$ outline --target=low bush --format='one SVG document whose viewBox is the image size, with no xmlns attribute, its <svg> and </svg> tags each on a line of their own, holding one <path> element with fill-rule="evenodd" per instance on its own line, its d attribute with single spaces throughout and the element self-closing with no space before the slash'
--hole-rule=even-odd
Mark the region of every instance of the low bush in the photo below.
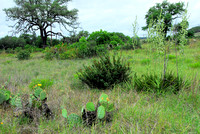
<svg viewBox="0 0 200 134">
<path fill-rule="evenodd" d="M 187 86 L 186 82 L 181 78 L 182 77 L 177 76 L 171 72 L 169 72 L 165 74 L 164 78 L 155 74 L 147 74 L 140 76 L 142 77 L 137 77 L 137 75 L 135 75 L 134 82 L 135 89 L 138 91 L 147 91 L 159 93 L 170 92 L 176 93 L 181 90 L 184 86 Z"/>
<path fill-rule="evenodd" d="M 98 61 L 94 60 L 92 65 L 90 66 L 84 66 L 84 69 L 79 71 L 78 75 L 79 79 L 84 83 L 88 85 L 89 87 L 93 88 L 104 89 L 111 88 L 116 84 L 123 82 L 128 81 L 130 77 L 130 70 L 129 64 L 125 63 L 120 57 L 116 58 L 114 55 L 112 58 L 108 55 L 104 55 L 106 56 L 100 56 L 100 60 Z"/>
<path fill-rule="evenodd" d="M 96 56 L 103 53 L 103 54 L 107 53 L 107 48 L 103 45 L 96 45 L 96 42 L 91 41 L 87 42 L 85 38 L 83 36 L 79 41 L 71 45 L 62 44 L 62 45 L 60 44 L 50 48 L 46 48 L 44 54 L 45 52 L 45 59 L 50 60 L 52 60 L 54 58 L 61 59 L 61 60 L 77 58 L 84 58 L 89 57 Z"/>
<path fill-rule="evenodd" d="M 41 84 L 40 88 L 45 89 L 47 89 L 53 85 L 53 80 L 47 79 L 33 79 L 29 85 L 29 88 L 33 90 L 37 85 L 38 83 Z"/>
<path fill-rule="evenodd" d="M 124 50 L 130 50 L 134 49 L 134 47 L 132 43 L 126 43 L 128 44 L 121 45 L 121 49 Z"/>
<path fill-rule="evenodd" d="M 26 50 L 23 50 L 19 51 L 19 53 L 17 55 L 18 60 L 28 60 L 30 57 L 30 52 Z"/>
</svg>

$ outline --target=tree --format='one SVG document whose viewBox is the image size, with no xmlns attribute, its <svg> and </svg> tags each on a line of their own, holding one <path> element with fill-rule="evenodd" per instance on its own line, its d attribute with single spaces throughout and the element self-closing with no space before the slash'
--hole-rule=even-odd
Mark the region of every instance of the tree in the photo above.
<svg viewBox="0 0 200 134">
<path fill-rule="evenodd" d="M 61 27 L 64 27 L 68 32 L 72 27 L 72 29 L 76 29 L 78 24 L 77 21 L 77 14 L 78 10 L 76 9 L 69 10 L 66 5 L 70 0 L 14 0 L 17 6 L 12 8 L 4 9 L 5 12 L 9 20 L 16 21 L 16 23 L 11 27 L 15 28 L 17 34 L 18 33 L 23 32 L 25 33 L 39 30 L 40 31 L 40 35 L 43 42 L 43 45 L 46 46 L 47 42 L 47 37 L 52 35 L 54 36 L 59 35 L 64 36 L 59 32 L 54 32 L 49 28 L 56 25 L 54 24 L 58 24 L 60 27 L 61 32 Z"/>
<path fill-rule="evenodd" d="M 174 3 L 170 3 L 166 0 L 165 0 L 161 3 L 162 4 L 158 3 L 154 6 L 150 8 L 145 16 L 147 26 L 141 28 L 144 30 L 147 30 L 150 25 L 154 27 L 158 21 L 158 19 L 160 16 L 163 20 L 165 27 L 163 31 L 166 38 L 167 32 L 168 30 L 169 32 L 171 25 L 172 27 L 172 21 L 180 17 L 181 14 L 185 11 L 184 7 L 184 3 L 182 2 Z"/>
</svg>

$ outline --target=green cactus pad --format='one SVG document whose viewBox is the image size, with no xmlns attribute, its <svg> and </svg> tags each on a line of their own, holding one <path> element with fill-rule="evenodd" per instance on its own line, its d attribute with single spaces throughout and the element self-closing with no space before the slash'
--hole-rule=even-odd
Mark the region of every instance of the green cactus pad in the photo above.
<svg viewBox="0 0 200 134">
<path fill-rule="evenodd" d="M 98 119 L 103 119 L 105 116 L 105 108 L 103 106 L 99 106 L 97 110 L 97 115 Z"/>
<path fill-rule="evenodd" d="M 20 97 L 16 97 L 15 100 L 15 106 L 19 108 L 22 108 L 22 104 L 21 99 Z"/>
<path fill-rule="evenodd" d="M 43 101 L 46 97 L 46 92 L 43 90 L 40 94 L 40 100 L 42 100 Z"/>
<path fill-rule="evenodd" d="M 62 109 L 62 115 L 64 118 L 68 118 L 67 115 L 67 110 L 66 109 Z"/>
<path fill-rule="evenodd" d="M 34 93 L 34 94 L 38 99 L 40 97 L 40 93 L 43 91 L 41 88 L 37 88 Z"/>
<path fill-rule="evenodd" d="M 6 99 L 7 98 L 3 95 L 5 94 L 0 93 L 0 104 L 2 104 Z"/>
<path fill-rule="evenodd" d="M 89 111 L 95 111 L 95 106 L 93 102 L 88 102 L 86 105 L 86 109 Z"/>
<path fill-rule="evenodd" d="M 102 93 L 99 99 L 99 103 L 101 104 L 103 102 L 107 102 L 108 95 L 104 93 Z"/>
<path fill-rule="evenodd" d="M 11 95 L 11 92 L 7 90 L 4 92 L 4 94 L 7 102 L 7 99 L 8 101 Z"/>
</svg>

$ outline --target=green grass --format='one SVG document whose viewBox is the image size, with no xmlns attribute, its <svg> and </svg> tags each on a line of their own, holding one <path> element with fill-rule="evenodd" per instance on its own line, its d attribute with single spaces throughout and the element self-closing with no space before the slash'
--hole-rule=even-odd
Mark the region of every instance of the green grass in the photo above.
<svg viewBox="0 0 200 134">
<path fill-rule="evenodd" d="M 0 54 L 0 86 L 4 85 L 9 90 L 13 93 L 32 93 L 29 84 L 35 79 L 48 79 L 53 80 L 53 85 L 49 87 L 47 91 L 48 97 L 47 103 L 55 115 L 54 120 L 47 121 L 42 119 L 40 121 L 31 123 L 32 124 L 19 125 L 19 120 L 15 117 L 13 117 L 13 112 L 11 108 L 4 110 L 0 107 L 0 122 L 4 122 L 0 126 L 0 133 L 45 133 L 200 133 L 200 112 L 200 88 L 199 90 L 200 67 L 192 68 L 191 64 L 199 62 L 200 45 L 198 41 L 196 45 L 186 46 L 183 54 L 178 53 L 178 61 L 179 75 L 191 82 L 191 87 L 188 89 L 184 89 L 176 95 L 170 93 L 158 95 L 152 93 L 136 92 L 132 83 L 121 85 L 116 85 L 113 90 L 102 91 L 95 89 L 90 89 L 79 81 L 76 76 L 76 72 L 85 65 L 90 64 L 94 58 L 70 60 L 56 60 L 48 61 L 44 60 L 42 53 L 33 53 L 30 60 L 22 61 L 18 61 L 13 54 Z M 88 101 L 96 103 L 96 101 L 102 92 L 105 92 L 114 103 L 116 108 L 112 122 L 107 124 L 98 124 L 90 128 L 83 125 L 74 127 L 67 125 L 66 121 L 61 114 L 61 107 L 66 107 L 68 114 L 75 113 L 81 116 L 81 109 Z M 111 51 L 110 53 L 121 56 L 129 62 L 132 70 L 131 76 L 134 77 L 134 73 L 136 73 L 140 76 L 146 73 L 155 73 L 159 74 L 163 72 L 163 61 L 164 57 L 155 52 L 150 53 L 147 49 L 149 45 L 145 44 L 141 50 L 133 51 L 121 51 L 117 53 Z M 174 57 L 175 53 L 172 46 L 170 53 L 168 64 L 168 69 L 176 73 L 176 58 Z"/>
</svg>

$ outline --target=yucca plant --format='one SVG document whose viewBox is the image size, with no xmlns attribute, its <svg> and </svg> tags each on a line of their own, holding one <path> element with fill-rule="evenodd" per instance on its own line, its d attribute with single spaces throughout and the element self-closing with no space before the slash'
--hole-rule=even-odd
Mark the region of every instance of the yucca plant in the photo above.
<svg viewBox="0 0 200 134">
<path fill-rule="evenodd" d="M 167 72 L 164 77 L 164 81 L 163 78 L 163 77 L 161 74 L 160 76 L 155 74 L 147 74 L 140 76 L 142 77 L 137 77 L 137 75 L 135 75 L 134 81 L 135 89 L 138 91 L 142 91 L 159 92 L 169 92 L 178 93 L 183 87 L 189 85 L 179 76 L 177 77 L 174 73 L 170 72 Z"/>
<path fill-rule="evenodd" d="M 105 89 L 111 88 L 116 84 L 128 81 L 130 80 L 130 72 L 131 70 L 128 63 L 125 63 L 124 60 L 120 57 L 116 58 L 114 55 L 112 58 L 108 55 L 104 55 L 106 56 L 101 56 L 99 61 L 95 60 L 94 60 L 92 65 L 90 66 L 84 66 L 84 69 L 79 71 L 77 74 L 80 80 L 87 85 L 92 88 Z"/>
</svg>

